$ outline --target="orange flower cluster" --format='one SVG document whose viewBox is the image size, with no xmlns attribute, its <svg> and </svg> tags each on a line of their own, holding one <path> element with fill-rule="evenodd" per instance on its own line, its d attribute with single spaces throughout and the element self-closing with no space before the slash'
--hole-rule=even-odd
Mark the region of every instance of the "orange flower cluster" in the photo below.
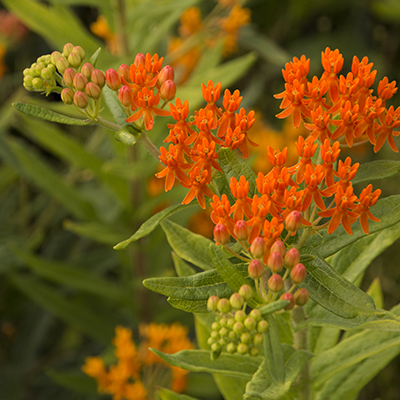
<svg viewBox="0 0 400 400">
<path fill-rule="evenodd" d="M 85 365 L 81 368 L 85 374 L 96 379 L 99 393 L 111 394 L 114 400 L 147 400 L 150 393 L 159 384 L 168 384 L 168 370 L 173 372 L 170 384 L 171 389 L 177 392 L 182 392 L 186 386 L 186 376 L 188 372 L 179 368 L 170 366 L 148 350 L 148 346 L 169 354 L 185 349 L 192 349 L 193 345 L 187 337 L 188 329 L 177 323 L 171 325 L 161 324 L 140 325 L 140 332 L 142 341 L 138 350 L 132 339 L 132 330 L 120 326 L 116 327 L 116 334 L 113 342 L 117 364 L 111 366 L 107 369 L 103 360 L 99 357 L 90 357 L 85 360 Z M 161 364 L 166 367 L 161 376 L 155 376 L 154 364 Z M 147 381 L 145 376 L 153 376 L 154 381 Z"/>
<path fill-rule="evenodd" d="M 354 55 L 351 70 L 346 76 L 339 74 L 342 69 L 344 60 L 338 49 L 332 51 L 327 47 L 321 55 L 321 61 L 324 71 L 320 78 L 315 76 L 310 80 L 306 77 L 309 71 L 310 61 L 304 55 L 299 58 L 294 57 L 292 62 L 287 63 L 282 71 L 285 82 L 285 91 L 274 96 L 282 101 L 280 107 L 283 111 L 278 114 L 277 118 L 285 118 L 292 115 L 294 127 L 299 127 L 302 119 L 306 128 L 310 130 L 313 138 L 319 138 L 322 144 L 327 139 L 344 143 L 351 147 L 355 141 L 360 143 L 369 141 L 374 147 L 375 152 L 379 151 L 386 140 L 394 151 L 398 151 L 393 138 L 399 135 L 399 131 L 393 130 L 400 127 L 400 106 L 396 109 L 392 106 L 386 108 L 386 102 L 397 92 L 396 81 L 389 82 L 386 77 L 381 80 L 378 85 L 377 95 L 373 95 L 371 87 L 374 83 L 377 71 L 372 69 L 373 65 L 365 56 L 361 61 Z"/>
<path fill-rule="evenodd" d="M 236 224 L 246 218 L 246 224 L 249 230 L 247 240 L 250 246 L 260 236 L 266 244 L 263 260 L 268 261 L 270 247 L 279 239 L 285 227 L 289 233 L 293 233 L 305 225 L 317 230 L 327 226 L 331 234 L 341 223 L 348 234 L 352 234 L 351 225 L 359 218 L 364 232 L 369 233 L 368 219 L 379 221 L 368 209 L 377 202 L 381 190 L 372 191 L 372 184 L 363 190 L 359 198 L 354 194 L 351 180 L 355 177 L 359 164 L 352 165 L 349 157 L 343 162 L 339 159 L 337 171 L 334 167 L 340 153 L 339 142 L 335 142 L 332 146 L 327 138 L 320 148 L 321 164 L 314 164 L 312 159 L 318 147 L 315 138 L 311 135 L 305 140 L 301 135 L 296 143 L 297 151 L 300 158 L 298 163 L 289 168 L 285 166 L 287 158 L 287 147 L 281 151 L 268 146 L 268 158 L 273 167 L 266 175 L 259 172 L 256 180 L 257 194 L 249 198 L 249 183 L 243 175 L 238 180 L 233 177 L 229 186 L 236 203 L 231 206 L 226 195 L 213 197 L 211 218 L 214 223 L 224 225 L 227 233 L 237 239 L 235 231 Z M 326 207 L 324 199 L 334 197 L 330 205 Z M 318 226 L 322 218 L 331 218 L 328 222 Z M 304 188 L 300 188 L 301 183 Z"/>
<path fill-rule="evenodd" d="M 130 65 L 123 64 L 118 68 L 118 72 L 111 68 L 106 71 L 106 82 L 108 86 L 118 94 L 118 97 L 128 116 L 126 122 L 134 122 L 143 117 L 145 130 L 152 130 L 154 123 L 154 114 L 162 116 L 169 116 L 170 112 L 163 109 L 167 102 L 175 98 L 176 88 L 174 81 L 174 69 L 170 66 L 162 67 L 163 58 L 156 54 L 152 56 L 148 53 L 145 55 L 141 53 L 136 55 L 134 63 Z M 164 100 L 164 104 L 160 107 L 158 106 L 161 100 Z"/>
<path fill-rule="evenodd" d="M 213 170 L 222 171 L 217 161 L 219 147 L 227 147 L 233 150 L 239 149 L 246 159 L 248 155 L 248 143 L 258 146 L 248 138 L 248 131 L 254 123 L 254 111 L 250 111 L 247 115 L 244 108 L 240 108 L 242 97 L 237 89 L 233 93 L 225 89 L 221 108 L 216 105 L 221 93 L 221 82 L 215 85 L 209 80 L 207 86 L 202 83 L 202 93 L 207 105 L 195 112 L 194 121 L 188 122 L 189 104 L 187 100 L 182 103 L 180 99 L 176 99 L 175 105 L 170 103 L 171 114 L 176 123 L 167 125 L 170 129 L 168 137 L 164 141 L 170 144 L 168 149 L 160 147 L 161 154 L 160 159 L 165 166 L 163 170 L 155 175 L 159 178 L 166 177 L 165 184 L 165 190 L 170 191 L 177 178 L 181 185 L 189 189 L 188 193 L 182 203 L 187 205 L 196 197 L 201 208 L 206 208 L 205 196 L 212 197 L 214 193 L 208 186 L 211 181 Z"/>
</svg>

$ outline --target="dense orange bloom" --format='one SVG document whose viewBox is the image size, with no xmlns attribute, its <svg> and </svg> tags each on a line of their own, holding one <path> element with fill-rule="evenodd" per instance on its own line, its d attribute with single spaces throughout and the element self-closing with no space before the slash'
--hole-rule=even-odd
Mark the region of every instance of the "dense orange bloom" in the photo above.
<svg viewBox="0 0 400 400">
<path fill-rule="evenodd" d="M 338 170 L 336 175 L 340 178 L 339 182 L 337 184 L 340 186 L 345 190 L 352 184 L 351 181 L 355 176 L 357 172 L 359 167 L 359 163 L 355 163 L 354 165 L 351 165 L 351 161 L 352 161 L 350 157 L 347 157 L 345 161 L 339 160 L 338 166 Z"/>
<path fill-rule="evenodd" d="M 378 91 L 378 96 L 383 100 L 387 100 L 391 98 L 396 93 L 398 89 L 396 86 L 396 81 L 393 81 L 389 83 L 388 77 L 384 77 L 379 83 L 377 93 Z"/>
<path fill-rule="evenodd" d="M 219 171 L 222 171 L 217 161 L 218 155 L 215 148 L 216 144 L 214 141 L 210 142 L 205 138 L 203 138 L 201 143 L 198 144 L 196 148 L 192 150 L 191 155 L 191 159 L 196 163 L 192 168 L 198 167 L 208 171 L 208 175 L 211 176 L 211 169 L 212 167 Z"/>
<path fill-rule="evenodd" d="M 223 100 L 223 107 L 225 111 L 219 121 L 219 127 L 217 135 L 220 137 L 224 136 L 227 130 L 228 126 L 235 127 L 235 113 L 239 108 L 241 102 L 243 98 L 240 94 L 240 90 L 235 90 L 232 94 L 227 88 L 224 93 Z"/>
<path fill-rule="evenodd" d="M 376 143 L 374 147 L 374 153 L 380 150 L 386 140 L 388 141 L 389 145 L 393 151 L 398 152 L 398 150 L 394 140 L 394 136 L 399 136 L 400 132 L 392 130 L 400 126 L 400 106 L 395 111 L 393 106 L 390 106 L 385 115 L 382 114 L 380 120 L 382 124 L 377 130 L 377 134 Z"/>
<path fill-rule="evenodd" d="M 380 220 L 374 216 L 372 214 L 369 210 L 369 208 L 376 204 L 381 193 L 380 188 L 372 192 L 372 185 L 370 184 L 364 189 L 362 191 L 360 195 L 359 203 L 354 211 L 359 214 L 361 226 L 365 234 L 369 233 L 368 219 L 371 219 L 372 221 L 379 222 Z"/>
<path fill-rule="evenodd" d="M 291 168 L 292 170 L 296 170 L 296 181 L 298 185 L 303 181 L 305 172 L 308 165 L 314 166 L 311 159 L 314 155 L 318 147 L 318 143 L 314 143 L 315 139 L 310 135 L 306 140 L 301 136 L 299 136 L 296 145 L 297 152 L 300 158 L 301 157 L 300 161 L 296 165 Z"/>
<path fill-rule="evenodd" d="M 371 71 L 373 64 L 368 62 L 368 57 L 363 57 L 360 63 L 358 58 L 354 55 L 352 66 L 352 72 L 354 76 L 359 79 L 358 87 L 359 87 L 357 100 L 361 111 L 364 107 L 365 102 L 370 93 L 370 88 L 374 82 L 377 72 L 377 70 Z"/>
<path fill-rule="evenodd" d="M 335 142 L 331 147 L 330 142 L 327 138 L 321 145 L 321 158 L 323 161 L 322 165 L 325 176 L 325 180 L 327 187 L 333 186 L 335 182 L 334 179 L 334 164 L 338 158 L 340 153 L 340 142 Z"/>
<path fill-rule="evenodd" d="M 206 107 L 204 108 L 208 111 L 210 110 L 212 111 L 219 116 L 221 116 L 221 111 L 219 107 L 217 107 L 215 103 L 219 100 L 220 96 L 221 88 L 221 84 L 220 82 L 215 85 L 213 83 L 210 79 L 207 84 L 207 86 L 202 83 L 201 85 L 202 93 L 204 99 L 207 103 Z"/>
<path fill-rule="evenodd" d="M 333 102 L 337 101 L 339 97 L 338 84 L 339 79 L 338 79 L 337 75 L 341 70 L 343 66 L 344 60 L 338 49 L 332 51 L 327 47 L 324 52 L 321 52 L 321 62 L 324 69 L 325 70 L 323 74 L 321 79 L 326 80 L 329 86 L 329 93 L 331 98 Z"/>
<path fill-rule="evenodd" d="M 205 197 L 203 196 L 213 197 L 214 193 L 212 191 L 207 185 L 211 180 L 208 170 L 204 169 L 202 172 L 197 165 L 190 173 L 190 183 L 186 184 L 185 182 L 181 182 L 182 186 L 190 189 L 186 196 L 182 202 L 182 204 L 189 204 L 195 196 L 200 206 L 204 209 L 206 208 Z"/>
<path fill-rule="evenodd" d="M 249 187 L 249 183 L 242 174 L 238 182 L 235 177 L 231 177 L 229 187 L 233 196 L 236 198 L 236 203 L 233 205 L 232 210 L 234 213 L 233 219 L 235 222 L 243 219 L 243 215 L 245 215 L 250 219 L 252 214 L 251 211 L 251 201 L 248 197 Z"/>
<path fill-rule="evenodd" d="M 268 146 L 268 159 L 271 164 L 276 168 L 280 169 L 286 163 L 287 159 L 287 154 L 288 148 L 286 147 L 281 151 L 278 149 L 274 149 L 270 146 Z"/>
<path fill-rule="evenodd" d="M 218 196 L 214 195 L 210 204 L 213 210 L 210 215 L 211 219 L 216 226 L 219 222 L 225 225 L 232 234 L 234 227 L 233 219 L 230 217 L 231 211 L 231 206 L 227 197 L 224 193 L 220 199 Z"/>
<path fill-rule="evenodd" d="M 292 61 L 285 64 L 285 69 L 282 70 L 282 74 L 285 82 L 292 84 L 295 79 L 302 83 L 304 83 L 307 81 L 306 78 L 308 74 L 310 66 L 310 59 L 306 59 L 306 58 L 303 54 L 300 58 L 294 57 Z"/>
<path fill-rule="evenodd" d="M 382 105 L 382 99 L 377 99 L 375 102 L 370 96 L 366 100 L 361 120 L 359 120 L 354 132 L 354 137 L 357 138 L 364 134 L 367 134 L 369 140 L 372 144 L 376 144 L 375 137 L 375 131 L 378 125 L 375 121 L 377 119 L 385 112 L 385 108 Z"/>
<path fill-rule="evenodd" d="M 324 111 L 321 105 L 314 111 L 313 109 L 311 112 L 311 116 L 314 124 L 305 123 L 304 126 L 308 129 L 312 131 L 310 135 L 316 140 L 318 137 L 322 143 L 326 139 L 331 138 L 332 134 L 331 135 L 330 128 L 331 118 L 330 113 Z"/>
<path fill-rule="evenodd" d="M 305 187 L 302 207 L 302 211 L 305 211 L 310 205 L 313 199 L 315 203 L 321 210 L 325 210 L 326 208 L 321 196 L 323 192 L 318 188 L 325 176 L 323 169 L 321 165 L 316 165 L 315 170 L 311 165 L 307 165 L 306 170 L 304 176 Z"/>
</svg>

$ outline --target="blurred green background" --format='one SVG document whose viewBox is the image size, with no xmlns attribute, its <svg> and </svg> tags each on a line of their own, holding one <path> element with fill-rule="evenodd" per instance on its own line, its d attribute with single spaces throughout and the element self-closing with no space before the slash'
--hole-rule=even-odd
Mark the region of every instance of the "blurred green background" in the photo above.
<svg viewBox="0 0 400 400">
<path fill-rule="evenodd" d="M 115 326 L 120 323 L 136 331 L 140 321 L 171 322 L 178 320 L 189 326 L 194 339 L 192 316 L 171 307 L 164 298 L 142 288 L 141 281 L 147 277 L 174 274 L 170 249 L 160 228 L 122 251 L 114 251 L 112 246 L 130 236 L 162 205 L 178 204 L 184 197 L 184 190 L 177 188 L 166 194 L 154 178 L 157 164 L 141 147 L 126 147 L 114 139 L 113 133 L 95 126 L 83 127 L 56 125 L 17 113 L 10 104 L 17 101 L 30 102 L 74 115 L 54 94 L 46 98 L 38 93 L 30 93 L 22 88 L 22 71 L 42 55 L 60 49 L 67 42 L 82 46 L 89 55 L 99 47 L 103 48 L 98 65 L 100 69 L 117 68 L 122 63 L 131 64 L 137 52 L 166 54 L 171 37 L 178 35 L 179 19 L 185 8 L 199 6 L 205 18 L 214 7 L 215 1 L 173 0 L 126 0 L 124 12 L 120 12 L 122 1 L 112 0 L 3 0 L 0 27 L 0 54 L 3 58 L 0 83 L 0 280 L 0 400 L 99 399 L 94 383 L 80 371 L 85 357 L 112 352 L 111 342 Z M 284 143 L 293 139 L 284 136 L 283 122 L 273 116 L 279 112 L 279 102 L 272 95 L 283 90 L 282 67 L 294 57 L 304 54 L 311 59 L 310 76 L 321 74 L 320 54 L 326 47 L 339 48 L 345 59 L 343 74 L 349 72 L 353 55 L 368 57 L 378 71 L 376 83 L 385 76 L 400 82 L 400 0 L 351 1 L 337 0 L 253 0 L 242 5 L 251 10 L 251 23 L 239 31 L 238 51 L 223 59 L 220 45 L 202 52 L 189 78 L 178 87 L 177 97 L 188 98 L 193 107 L 201 105 L 200 83 L 212 79 L 231 89 L 239 88 L 244 98 L 242 105 L 248 110 L 255 109 L 270 128 L 280 132 Z M 366 275 L 362 286 L 365 290 L 375 277 L 379 277 L 384 291 L 386 310 L 400 302 L 400 272 L 398 242 L 376 259 Z M 400 359 L 395 359 L 360 393 L 359 400 L 398 400 L 400 391 Z M 113 32 L 126 34 L 119 53 L 89 30 L 100 14 L 106 17 Z M 196 204 L 172 218 L 194 230 L 209 233 L 208 217 L 198 213 L 200 208 Z M 219 399 L 209 376 L 190 377 L 188 394 L 203 399 Z M 368 145 L 350 153 L 353 159 L 363 162 L 378 159 L 400 159 L 386 144 L 377 155 Z M 396 177 L 378 183 L 385 196 L 400 193 L 400 178 Z M 168 132 L 164 123 L 160 121 L 151 133 L 151 138 L 159 147 Z M 390 101 L 396 108 L 400 103 L 400 94 Z M 22 25 L 16 22 L 7 12 L 12 12 Z M 209 386 L 207 394 L 201 389 Z"/>
</svg>

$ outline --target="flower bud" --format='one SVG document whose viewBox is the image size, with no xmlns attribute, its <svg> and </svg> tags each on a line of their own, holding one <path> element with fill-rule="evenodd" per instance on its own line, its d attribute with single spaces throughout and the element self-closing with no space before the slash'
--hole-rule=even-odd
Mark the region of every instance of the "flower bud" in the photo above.
<svg viewBox="0 0 400 400">
<path fill-rule="evenodd" d="M 260 260 L 256 259 L 253 259 L 250 263 L 248 267 L 248 271 L 249 275 L 252 279 L 257 279 L 261 277 L 263 275 L 264 271 L 264 267 Z"/>
<path fill-rule="evenodd" d="M 33 78 L 31 75 L 28 75 L 24 77 L 23 82 L 24 86 L 29 90 L 33 89 L 32 88 L 32 84 Z"/>
<path fill-rule="evenodd" d="M 236 352 L 236 350 L 237 346 L 235 344 L 231 342 L 231 344 L 230 342 L 227 346 L 227 351 L 232 354 Z"/>
<path fill-rule="evenodd" d="M 63 77 L 65 85 L 69 87 L 73 87 L 74 85 L 74 79 L 76 74 L 75 70 L 71 68 L 67 68 L 64 72 Z"/>
<path fill-rule="evenodd" d="M 82 109 L 84 109 L 88 107 L 89 101 L 88 97 L 85 93 L 81 91 L 77 91 L 74 95 L 74 104 L 78 107 Z"/>
<path fill-rule="evenodd" d="M 280 240 L 276 240 L 271 247 L 270 252 L 271 253 L 275 252 L 279 252 L 282 256 L 283 257 L 285 256 L 286 250 L 285 244 Z"/>
<path fill-rule="evenodd" d="M 86 85 L 88 82 L 87 78 L 82 73 L 78 73 L 74 76 L 73 80 L 73 84 L 76 89 L 80 91 L 82 91 L 85 89 Z"/>
<path fill-rule="evenodd" d="M 130 107 L 132 103 L 132 92 L 130 88 L 127 86 L 125 85 L 120 88 L 118 95 L 119 100 L 124 107 Z"/>
<path fill-rule="evenodd" d="M 244 303 L 244 300 L 242 296 L 238 293 L 233 293 L 230 298 L 230 304 L 233 309 L 237 310 L 241 309 Z"/>
<path fill-rule="evenodd" d="M 207 302 L 207 309 L 211 311 L 217 311 L 217 306 L 219 299 L 219 297 L 215 295 L 211 295 L 213 296 L 210 296 Z"/>
<path fill-rule="evenodd" d="M 52 78 L 53 74 L 49 68 L 43 68 L 41 72 L 41 77 L 46 80 L 50 80 Z"/>
<path fill-rule="evenodd" d="M 92 72 L 91 76 L 91 80 L 92 82 L 97 84 L 100 88 L 103 88 L 105 84 L 105 74 L 100 70 L 96 69 Z"/>
<path fill-rule="evenodd" d="M 23 71 L 23 75 L 25 76 L 29 76 L 30 74 L 30 68 L 25 68 Z"/>
<path fill-rule="evenodd" d="M 246 302 L 250 301 L 253 295 L 253 292 L 250 286 L 248 285 L 242 285 L 240 289 L 239 288 L 239 293 L 243 298 Z"/>
<path fill-rule="evenodd" d="M 74 93 L 72 89 L 68 88 L 64 88 L 61 93 L 61 98 L 64 103 L 68 105 L 69 105 L 73 104 L 74 100 Z"/>
<path fill-rule="evenodd" d="M 145 62 L 146 56 L 142 53 L 138 53 L 135 57 L 134 64 L 137 68 L 139 65 L 140 64 L 145 64 Z"/>
<path fill-rule="evenodd" d="M 127 82 L 130 82 L 130 67 L 126 64 L 121 64 L 119 68 L 118 69 L 118 73 L 121 78 L 125 78 L 123 79 Z"/>
<path fill-rule="evenodd" d="M 231 310 L 231 306 L 228 300 L 229 299 L 223 298 L 219 300 L 217 305 L 217 309 L 223 314 L 229 313 Z"/>
<path fill-rule="evenodd" d="M 259 351 L 256 347 L 252 347 L 249 352 L 250 356 L 254 356 L 252 357 L 258 356 L 259 352 Z"/>
<path fill-rule="evenodd" d="M 96 84 L 92 82 L 89 82 L 86 86 L 86 93 L 87 95 L 95 100 L 98 100 L 101 96 L 102 92 L 99 86 Z"/>
<path fill-rule="evenodd" d="M 245 312 L 241 310 L 239 310 L 235 312 L 235 320 L 239 322 L 243 322 L 245 320 L 246 316 Z"/>
<path fill-rule="evenodd" d="M 164 101 L 169 101 L 173 99 L 174 99 L 176 92 L 176 87 L 175 83 L 171 80 L 167 80 L 161 87 L 159 92 L 160 94 L 161 99 L 166 100 Z"/>
<path fill-rule="evenodd" d="M 251 333 L 245 332 L 240 336 L 240 339 L 241 343 L 249 344 L 252 340 L 252 338 L 250 334 Z"/>
<path fill-rule="evenodd" d="M 69 66 L 69 64 L 66 58 L 62 56 L 58 58 L 56 62 L 56 67 L 62 75 Z"/>
<path fill-rule="evenodd" d="M 55 74 L 56 70 L 56 68 L 54 64 L 49 63 L 47 66 L 47 68 L 53 76 Z"/>
<path fill-rule="evenodd" d="M 75 68 L 77 68 L 81 65 L 82 61 L 78 54 L 74 52 L 71 52 L 68 56 L 68 61 L 71 66 Z"/>
<path fill-rule="evenodd" d="M 219 337 L 219 332 L 215 331 L 213 331 L 210 333 L 210 337 L 215 340 L 219 340 L 220 336 Z"/>
<path fill-rule="evenodd" d="M 281 276 L 277 274 L 274 274 L 269 278 L 268 283 L 268 287 L 272 292 L 276 293 L 280 292 L 283 288 L 284 284 L 284 282 Z"/>
<path fill-rule="evenodd" d="M 80 58 L 82 60 L 86 57 L 86 53 L 85 52 L 81 46 L 76 46 L 73 48 L 73 52 L 77 54 Z"/>
<path fill-rule="evenodd" d="M 297 306 L 303 306 L 308 302 L 309 298 L 309 292 L 304 288 L 297 290 L 294 295 L 295 301 Z"/>
<path fill-rule="evenodd" d="M 228 318 L 227 321 L 227 326 L 229 329 L 233 329 L 232 328 L 236 321 L 235 319 L 231 317 L 232 318 Z"/>
<path fill-rule="evenodd" d="M 174 69 L 170 66 L 168 65 L 161 69 L 161 70 L 158 76 L 158 83 L 161 87 L 167 80 L 174 80 Z"/>
<path fill-rule="evenodd" d="M 281 271 L 283 267 L 283 258 L 280 252 L 274 252 L 270 254 L 268 258 L 268 266 L 272 272 L 276 273 Z"/>
<path fill-rule="evenodd" d="M 250 331 L 252 331 L 256 326 L 256 322 L 254 318 L 250 316 L 246 318 L 243 323 L 246 329 Z"/>
<path fill-rule="evenodd" d="M 121 80 L 119 74 L 118 76 L 118 72 L 111 68 L 106 71 L 106 82 L 110 89 L 111 89 L 115 91 L 119 89 L 121 85 Z"/>
<path fill-rule="evenodd" d="M 227 345 L 227 341 L 223 338 L 220 338 L 218 342 L 221 346 L 225 346 Z"/>
<path fill-rule="evenodd" d="M 222 327 L 219 331 L 219 333 L 220 337 L 224 337 L 228 336 L 229 331 L 228 330 L 226 327 Z"/>
<path fill-rule="evenodd" d="M 43 86 L 43 80 L 40 78 L 34 78 L 32 81 L 32 85 L 34 89 L 41 89 Z"/>
<path fill-rule="evenodd" d="M 242 334 L 244 331 L 244 327 L 243 323 L 238 321 L 238 322 L 235 323 L 233 327 L 233 331 L 238 335 Z"/>
<path fill-rule="evenodd" d="M 300 212 L 295 210 L 294 210 L 286 217 L 285 222 L 286 229 L 290 232 L 295 232 L 299 230 L 301 228 L 302 224 L 302 216 Z"/>
<path fill-rule="evenodd" d="M 220 350 L 221 347 L 219 343 L 213 343 L 211 346 L 211 350 L 216 352 Z"/>
<path fill-rule="evenodd" d="M 55 51 L 51 53 L 51 63 L 55 65 L 56 65 L 58 58 L 62 57 L 62 54 L 60 52 L 56 51 Z"/>
<path fill-rule="evenodd" d="M 250 313 L 249 315 L 257 322 L 261 320 L 261 311 L 260 313 L 259 309 L 253 309 Z"/>
<path fill-rule="evenodd" d="M 296 248 L 292 248 L 288 250 L 288 251 L 285 255 L 284 259 L 284 263 L 286 268 L 291 269 L 297 264 L 300 262 L 300 253 L 298 249 Z"/>
<path fill-rule="evenodd" d="M 243 343 L 240 343 L 237 347 L 237 351 L 238 353 L 243 355 L 248 353 L 248 349 L 249 350 L 247 345 Z"/>
<path fill-rule="evenodd" d="M 260 237 L 255 238 L 251 244 L 250 249 L 251 252 L 254 257 L 258 258 L 262 258 L 264 254 L 267 250 L 267 246 L 262 237 L 258 236 Z"/>
<path fill-rule="evenodd" d="M 244 220 L 240 220 L 236 222 L 234 228 L 234 233 L 238 240 L 245 241 L 248 239 L 249 235 L 249 228 L 247 224 Z"/>
<path fill-rule="evenodd" d="M 227 228 L 224 224 L 220 223 L 218 223 L 214 228 L 213 232 L 215 241 L 220 244 L 224 245 L 230 242 L 230 234 Z"/>
<path fill-rule="evenodd" d="M 237 336 L 237 334 L 232 330 L 231 330 L 228 335 L 229 339 L 233 341 L 236 340 Z"/>
<path fill-rule="evenodd" d="M 83 65 L 81 69 L 81 73 L 89 80 L 91 79 L 92 72 L 95 70 L 93 65 L 90 63 L 88 62 L 84 64 Z"/>
<path fill-rule="evenodd" d="M 211 326 L 212 330 L 220 330 L 221 328 L 220 324 L 219 323 L 215 321 L 216 322 L 213 322 Z M 215 297 L 217 297 L 216 295 Z"/>
<path fill-rule="evenodd" d="M 42 62 L 36 64 L 35 71 L 36 75 L 40 76 L 41 75 L 41 71 L 46 67 L 46 64 Z"/>
<path fill-rule="evenodd" d="M 71 43 L 68 43 L 64 45 L 62 54 L 66 59 L 72 51 L 73 51 L 74 47 Z"/>
<path fill-rule="evenodd" d="M 260 333 L 258 333 L 254 335 L 253 340 L 253 344 L 257 346 L 257 345 L 261 345 L 263 342 L 263 335 Z"/>
<path fill-rule="evenodd" d="M 290 273 L 291 278 L 293 283 L 295 284 L 299 284 L 303 282 L 306 277 L 307 273 L 305 266 L 301 263 L 297 263 L 293 268 Z"/>
<path fill-rule="evenodd" d="M 268 329 L 268 322 L 264 320 L 262 320 L 258 322 L 257 327 L 257 332 L 262 333 L 266 332 Z"/>
<path fill-rule="evenodd" d="M 286 310 L 290 310 L 294 308 L 295 302 L 295 300 L 293 294 L 289 292 L 287 292 L 283 294 L 282 295 L 280 298 L 282 300 L 289 300 L 290 302 L 285 308 Z"/>
<path fill-rule="evenodd" d="M 228 320 L 225 318 L 220 318 L 220 322 L 219 320 L 221 327 L 226 327 L 227 325 Z M 225 300 L 227 300 L 226 298 Z"/>
</svg>

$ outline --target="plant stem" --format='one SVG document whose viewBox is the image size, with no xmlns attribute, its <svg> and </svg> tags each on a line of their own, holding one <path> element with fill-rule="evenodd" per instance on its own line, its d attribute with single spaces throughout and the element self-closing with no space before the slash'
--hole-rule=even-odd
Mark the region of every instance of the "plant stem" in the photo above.
<svg viewBox="0 0 400 400">
<path fill-rule="evenodd" d="M 119 131 L 123 128 L 121 126 L 113 123 L 109 121 L 104 119 L 101 117 L 98 116 L 93 120 L 98 123 L 97 124 L 105 127 L 111 130 L 115 131 Z"/>
<path fill-rule="evenodd" d="M 149 152 L 158 162 L 161 162 L 159 158 L 160 154 L 161 154 L 159 150 L 148 137 L 145 131 L 142 131 L 140 135 L 138 135 L 137 139 Z"/>
</svg>

